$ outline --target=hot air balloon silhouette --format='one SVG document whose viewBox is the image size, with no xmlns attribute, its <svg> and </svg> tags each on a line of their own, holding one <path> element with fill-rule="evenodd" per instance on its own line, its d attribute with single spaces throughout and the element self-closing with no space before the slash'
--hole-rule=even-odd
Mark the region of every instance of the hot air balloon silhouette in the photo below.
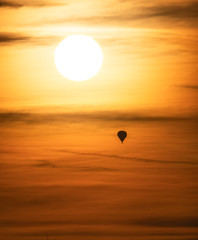
<svg viewBox="0 0 198 240">
<path fill-rule="evenodd" d="M 127 136 L 127 132 L 125 131 L 119 131 L 117 134 L 117 135 L 121 141 L 123 144 L 123 142 Z"/>
</svg>

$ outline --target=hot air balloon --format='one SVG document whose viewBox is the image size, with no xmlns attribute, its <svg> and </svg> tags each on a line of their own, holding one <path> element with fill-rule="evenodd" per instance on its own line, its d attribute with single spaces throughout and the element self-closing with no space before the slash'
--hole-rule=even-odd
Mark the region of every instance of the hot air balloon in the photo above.
<svg viewBox="0 0 198 240">
<path fill-rule="evenodd" d="M 127 136 L 127 132 L 125 131 L 119 131 L 117 134 L 117 135 L 121 141 L 123 144 L 123 142 Z"/>
</svg>

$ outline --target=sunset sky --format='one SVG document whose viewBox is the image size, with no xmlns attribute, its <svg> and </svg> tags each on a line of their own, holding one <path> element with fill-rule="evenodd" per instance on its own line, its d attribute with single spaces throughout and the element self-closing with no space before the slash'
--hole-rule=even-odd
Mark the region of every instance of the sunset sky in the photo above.
<svg viewBox="0 0 198 240">
<path fill-rule="evenodd" d="M 80 1 L 76 0 L 68 1 L 16 1 L 0 1 L 0 8 L 1 18 L 0 29 L 1 67 L 0 71 L 1 81 L 1 109 L 18 110 L 46 107 L 59 107 L 75 109 L 79 110 L 83 106 L 91 110 L 124 110 L 129 111 L 152 110 L 168 114 L 195 114 L 197 110 L 197 23 L 197 18 L 198 3 L 194 1 L 183 1 L 173 0 L 162 3 L 158 1 Z M 69 81 L 59 74 L 54 63 L 54 55 L 55 49 L 59 42 L 71 34 L 84 34 L 93 37 L 101 46 L 104 56 L 104 62 L 101 71 L 93 78 L 85 82 L 79 83 Z"/>
<path fill-rule="evenodd" d="M 69 0 L 65 1 L 19 0 L 0 0 L 0 165 L 0 205 L 2 209 L 0 219 L 0 240 L 28 240 L 45 239 L 48 232 L 50 240 L 163 240 L 196 240 L 198 236 L 198 179 L 197 175 L 198 165 L 198 134 L 197 130 L 198 112 L 198 1 L 184 0 L 151 1 L 141 0 Z M 81 82 L 77 82 L 66 79 L 57 71 L 54 60 L 55 49 L 61 41 L 72 34 L 85 34 L 95 39 L 102 49 L 104 60 L 101 70 L 91 79 Z M 125 129 L 129 135 L 122 146 L 116 136 L 117 131 Z"/>
</svg>

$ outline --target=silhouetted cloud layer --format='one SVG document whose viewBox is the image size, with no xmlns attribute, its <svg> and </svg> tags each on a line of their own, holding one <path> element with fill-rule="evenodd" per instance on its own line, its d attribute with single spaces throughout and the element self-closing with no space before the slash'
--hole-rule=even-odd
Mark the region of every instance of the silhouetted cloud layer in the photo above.
<svg viewBox="0 0 198 240">
<path fill-rule="evenodd" d="M 189 116 L 184 117 L 166 116 L 149 115 L 139 114 L 127 112 L 93 112 L 83 113 L 79 112 L 75 113 L 59 113 L 41 114 L 21 112 L 0 112 L 0 123 L 5 123 L 20 122 L 30 124 L 38 123 L 53 122 L 69 122 L 88 121 L 123 121 L 127 122 L 134 121 L 174 121 L 187 120 L 194 119 L 191 117 L 187 117 Z"/>
<path fill-rule="evenodd" d="M 153 1 L 153 4 L 148 4 L 148 2 L 142 1 L 137 1 L 133 2 L 127 1 L 115 1 L 115 5 L 112 11 L 107 10 L 107 11 L 101 10 L 100 14 L 93 15 L 81 16 L 81 14 L 77 14 L 72 17 L 68 18 L 64 18 L 49 20 L 49 22 L 58 24 L 70 22 L 74 22 L 85 23 L 89 25 L 97 24 L 98 25 L 106 25 L 110 24 L 119 26 L 122 25 L 131 27 L 140 25 L 145 26 L 150 23 L 153 26 L 159 26 L 159 24 L 166 24 L 169 22 L 177 24 L 178 23 L 185 24 L 187 23 L 196 27 L 196 21 L 198 17 L 198 1 L 193 1 L 173 3 L 170 2 L 165 4 L 157 3 Z M 154 18 L 163 18 L 167 21 L 163 22 L 158 19 L 153 21 Z M 146 20 L 147 22 L 143 21 Z"/>
<path fill-rule="evenodd" d="M 20 35 L 22 34 L 8 33 L 0 33 L 0 43 L 9 43 L 19 41 L 26 41 L 30 39 L 28 36 Z"/>
<path fill-rule="evenodd" d="M 51 220 L 41 221 L 17 221 L 19 222 L 11 221 L 5 221 L 1 222 L 1 225 L 5 227 L 12 227 L 16 226 L 18 227 L 22 226 L 26 227 L 35 226 L 43 226 L 64 225 L 83 224 L 92 226 L 93 225 L 112 225 L 110 224 L 117 225 L 127 225 L 135 226 L 133 225 L 140 226 L 154 227 L 169 228 L 175 228 L 180 227 L 189 228 L 187 227 L 197 228 L 198 226 L 198 218 L 194 216 L 185 216 L 187 217 L 182 217 L 178 218 L 174 217 L 170 218 L 169 217 L 159 218 L 143 218 L 139 220 L 131 219 L 130 218 L 126 219 L 108 219 L 110 220 L 104 219 L 92 219 L 90 220 L 84 219 L 84 221 L 80 220 L 78 222 L 77 218 L 74 222 L 74 220 L 62 221 Z M 172 234 L 168 233 L 167 233 L 167 235 L 165 233 L 164 236 L 173 235 Z M 37 202 L 35 198 L 33 202 Z M 47 198 L 46 201 L 47 203 Z M 178 235 L 180 234 L 175 234 Z"/>
<path fill-rule="evenodd" d="M 23 5 L 19 3 L 9 1 L 5 1 L 4 0 L 0 1 L 0 7 L 5 7 L 16 8 L 23 7 Z"/>
<path fill-rule="evenodd" d="M 36 1 L 31 1 L 33 0 L 27 1 L 16 1 L 12 0 L 14 1 L 4 0 L 0 0 L 0 8 L 3 7 L 12 8 L 29 7 L 39 7 L 37 8 L 41 7 L 54 6 L 62 5 L 62 3 L 56 2 L 39 1 L 38 0 Z"/>
<path fill-rule="evenodd" d="M 145 226 L 150 227 L 156 227 L 173 228 L 181 227 L 184 228 L 189 228 L 187 227 L 197 228 L 198 226 L 198 217 L 187 217 L 175 218 L 174 216 L 171 218 L 163 218 L 165 219 L 154 218 L 150 217 L 152 218 L 143 219 L 138 221 L 136 221 L 136 224 Z"/>
<path fill-rule="evenodd" d="M 54 36 L 33 36 L 25 35 L 21 33 L 0 33 L 0 46 L 8 45 L 13 44 L 24 44 L 37 45 L 46 45 L 54 43 L 52 42 L 56 42 L 61 38 Z"/>
<path fill-rule="evenodd" d="M 184 88 L 195 90 L 198 90 L 198 85 L 182 85 L 183 89 Z"/>
<path fill-rule="evenodd" d="M 154 6 L 147 9 L 148 11 L 149 12 L 144 15 L 141 16 L 150 17 L 164 17 L 176 19 L 182 19 L 184 20 L 189 19 L 193 19 L 198 18 L 198 2 L 196 1 L 188 3 L 181 5 L 177 4 L 177 5 L 174 4 Z"/>
<path fill-rule="evenodd" d="M 62 152 L 70 153 L 75 154 L 82 156 L 84 155 L 89 156 L 94 156 L 106 158 L 119 159 L 127 160 L 136 161 L 147 163 L 151 163 L 168 164 L 183 164 L 198 165 L 198 162 L 182 161 L 177 161 L 171 160 L 169 161 L 165 160 L 167 161 L 157 159 L 141 158 L 135 157 L 131 157 L 116 155 L 106 154 L 100 153 L 76 152 L 69 150 L 62 150 Z"/>
</svg>

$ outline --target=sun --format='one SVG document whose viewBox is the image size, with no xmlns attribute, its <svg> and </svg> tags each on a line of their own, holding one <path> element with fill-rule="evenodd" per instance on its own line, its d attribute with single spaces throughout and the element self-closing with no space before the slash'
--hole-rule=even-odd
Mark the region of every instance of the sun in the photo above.
<svg viewBox="0 0 198 240">
<path fill-rule="evenodd" d="M 65 77 L 70 80 L 77 81 L 82 81 L 90 79 L 98 73 L 102 65 L 103 61 L 103 54 L 101 48 L 97 42 L 89 36 L 83 35 L 71 35 L 59 43 L 55 51 L 55 64 L 58 71 Z"/>
</svg>

